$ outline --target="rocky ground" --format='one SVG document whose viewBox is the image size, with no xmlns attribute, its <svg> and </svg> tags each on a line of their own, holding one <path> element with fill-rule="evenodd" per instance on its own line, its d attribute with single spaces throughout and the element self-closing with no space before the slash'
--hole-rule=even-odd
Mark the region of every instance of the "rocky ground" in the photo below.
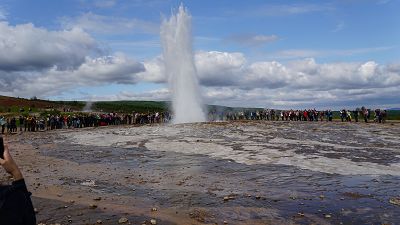
<svg viewBox="0 0 400 225">
<path fill-rule="evenodd" d="M 400 124 L 383 124 L 308 122 L 278 122 L 244 122 L 146 126 L 140 127 L 107 127 L 18 134 L 9 138 L 11 152 L 23 171 L 37 211 L 38 223 L 49 224 L 129 224 L 325 224 L 400 224 Z M 2 181 L 9 182 L 8 176 L 4 174 Z"/>
</svg>

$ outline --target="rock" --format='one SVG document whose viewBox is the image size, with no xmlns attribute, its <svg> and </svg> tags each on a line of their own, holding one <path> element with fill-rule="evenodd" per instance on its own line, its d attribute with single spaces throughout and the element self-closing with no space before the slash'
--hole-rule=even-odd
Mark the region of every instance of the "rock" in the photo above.
<svg viewBox="0 0 400 225">
<path fill-rule="evenodd" d="M 326 216 L 325 214 L 325 218 L 331 218 L 331 215 L 327 214 Z"/>
<path fill-rule="evenodd" d="M 263 197 L 258 195 L 254 197 L 258 200 L 266 200 L 266 197 Z"/>
<path fill-rule="evenodd" d="M 157 212 L 157 208 L 152 208 L 151 211 L 155 212 L 156 210 Z"/>
<path fill-rule="evenodd" d="M 150 222 L 152 225 L 156 225 L 157 223 L 158 222 L 154 219 L 151 219 Z"/>
<path fill-rule="evenodd" d="M 96 224 L 102 224 L 102 220 L 98 220 L 97 219 Z"/>
<path fill-rule="evenodd" d="M 91 209 L 96 209 L 97 207 L 97 205 L 95 204 L 90 204 L 89 207 Z"/>
<path fill-rule="evenodd" d="M 99 197 L 97 197 L 92 200 L 99 201 L 103 198 Z"/>
<path fill-rule="evenodd" d="M 234 194 L 230 194 L 230 195 L 224 197 L 223 200 L 225 201 L 234 200 L 235 199 L 235 195 Z"/>
<path fill-rule="evenodd" d="M 306 215 L 303 213 L 298 213 L 299 216 L 304 217 Z"/>
<path fill-rule="evenodd" d="M 123 217 L 119 219 L 118 222 L 120 224 L 127 223 L 128 221 L 128 219 L 124 217 Z"/>
<path fill-rule="evenodd" d="M 34 208 L 35 215 L 36 214 L 40 211 L 36 208 Z"/>
<path fill-rule="evenodd" d="M 399 206 L 400 206 L 400 197 L 396 197 L 398 198 L 391 198 L 389 201 L 389 203 Z"/>
</svg>

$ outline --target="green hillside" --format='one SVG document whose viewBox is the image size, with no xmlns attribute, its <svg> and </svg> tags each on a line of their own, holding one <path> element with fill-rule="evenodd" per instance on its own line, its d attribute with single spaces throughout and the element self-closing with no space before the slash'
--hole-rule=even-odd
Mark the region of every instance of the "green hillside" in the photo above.
<svg viewBox="0 0 400 225">
<path fill-rule="evenodd" d="M 130 113 L 134 111 L 135 112 L 145 113 L 150 112 L 160 112 L 167 111 L 168 109 L 169 102 L 146 101 L 103 101 L 101 102 L 95 102 L 92 107 L 93 112 L 94 111 L 115 112 L 117 112 Z"/>
</svg>

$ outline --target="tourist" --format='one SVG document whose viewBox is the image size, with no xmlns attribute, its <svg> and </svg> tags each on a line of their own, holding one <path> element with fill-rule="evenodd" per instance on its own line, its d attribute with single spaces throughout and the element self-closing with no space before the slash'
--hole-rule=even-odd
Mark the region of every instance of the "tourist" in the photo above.
<svg viewBox="0 0 400 225">
<path fill-rule="evenodd" d="M 328 112 L 328 119 L 331 123 L 333 119 L 333 113 L 330 109 Z"/>
<path fill-rule="evenodd" d="M 19 122 L 20 132 L 22 132 L 22 127 L 23 129 L 25 119 L 24 116 L 20 115 L 19 118 Z"/>
<path fill-rule="evenodd" d="M 340 112 L 341 121 L 344 122 L 344 121 L 347 116 L 346 110 L 344 109 L 343 108 Z"/>
<path fill-rule="evenodd" d="M 356 108 L 353 112 L 353 116 L 355 120 L 355 122 L 358 122 L 359 110 L 360 112 L 359 108 Z"/>
<path fill-rule="evenodd" d="M 0 186 L 0 225 L 36 225 L 36 221 L 34 209 L 31 201 L 30 192 L 28 192 L 23 176 L 21 172 L 16 164 L 12 158 L 8 148 L 7 144 L 4 144 L 4 153 L 0 161 L 1 166 L 5 169 L 6 172 L 12 175 L 13 181 L 11 185 L 4 185 Z"/>
<path fill-rule="evenodd" d="M 0 122 L 1 130 L 1 134 L 4 134 L 6 126 L 6 119 L 4 117 L 0 117 Z"/>
</svg>

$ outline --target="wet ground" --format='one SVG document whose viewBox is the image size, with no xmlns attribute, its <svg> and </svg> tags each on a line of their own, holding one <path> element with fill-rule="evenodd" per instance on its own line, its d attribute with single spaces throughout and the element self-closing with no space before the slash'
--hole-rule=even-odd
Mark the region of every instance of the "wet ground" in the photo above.
<svg viewBox="0 0 400 225">
<path fill-rule="evenodd" d="M 99 220 L 104 224 L 118 224 L 118 220 L 124 217 L 132 224 L 151 224 L 151 220 L 160 224 L 359 224 L 400 224 L 400 184 L 400 124 L 370 124 L 311 122 L 278 122 L 246 122 L 143 126 L 139 127 L 112 127 L 57 131 L 32 134 L 14 135 L 11 139 L 11 148 L 24 173 L 33 195 L 34 204 L 38 211 L 38 221 L 47 224 L 94 224 Z"/>
</svg>

